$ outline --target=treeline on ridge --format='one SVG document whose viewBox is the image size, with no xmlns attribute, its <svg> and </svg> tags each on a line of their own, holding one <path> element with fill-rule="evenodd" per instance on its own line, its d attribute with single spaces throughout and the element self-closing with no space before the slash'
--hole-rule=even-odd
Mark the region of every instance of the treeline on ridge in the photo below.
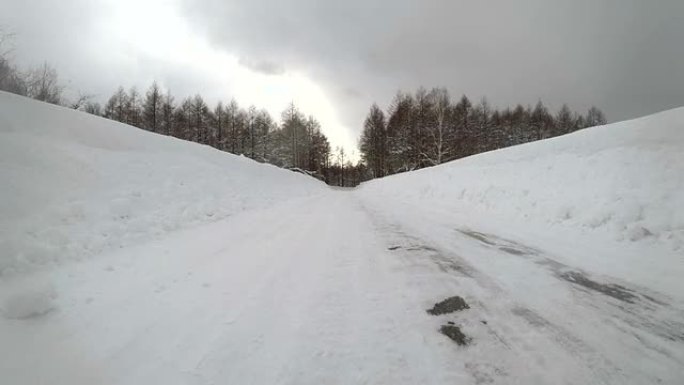
<svg viewBox="0 0 684 385">
<path fill-rule="evenodd" d="M 84 109 L 88 112 L 150 131 L 211 146 L 220 150 L 245 156 L 258 161 L 269 163 L 286 168 L 304 170 L 323 178 L 330 165 L 331 148 L 327 138 L 321 131 L 320 123 L 312 116 L 305 117 L 293 103 L 283 111 L 279 125 L 267 111 L 253 106 L 246 109 L 240 107 L 234 99 L 227 103 L 219 102 L 211 109 L 200 94 L 185 98 L 177 104 L 169 92 L 164 93 L 157 83 L 153 83 L 143 96 L 134 87 L 127 92 L 121 87 L 111 96 L 103 108 L 96 104 Z"/>
<path fill-rule="evenodd" d="M 103 107 L 87 94 L 80 94 L 71 100 L 65 97 L 55 69 L 47 63 L 24 72 L 11 63 L 6 52 L 0 49 L 0 90 L 75 109 L 121 122 L 157 133 L 212 146 L 217 149 L 308 174 L 336 186 L 354 186 L 366 180 L 435 165 L 479 153 L 566 134 L 584 128 L 607 123 L 604 114 L 594 106 L 585 115 L 573 112 L 565 104 L 553 115 L 540 100 L 534 107 L 518 105 L 500 110 L 491 107 L 485 98 L 474 104 L 464 95 L 454 103 L 445 88 L 419 89 L 412 94 L 399 91 L 385 113 L 374 103 L 365 120 L 359 143 L 361 161 L 353 165 L 342 147 L 333 151 L 317 120 L 312 116 L 305 116 L 292 104 L 283 111 L 279 123 L 266 111 L 255 107 L 241 108 L 234 99 L 227 103 L 219 102 L 211 109 L 200 94 L 177 101 L 168 91 L 164 92 L 155 81 L 142 96 L 134 86 L 127 91 L 120 86 Z M 0 32 L 0 48 L 8 37 Z"/>
<path fill-rule="evenodd" d="M 551 113 L 540 100 L 534 107 L 519 105 L 501 110 L 492 108 L 484 98 L 474 106 L 465 94 L 456 102 L 452 101 L 447 90 L 443 88 L 434 88 L 429 91 L 421 87 L 413 94 L 398 92 L 385 114 L 376 104 L 372 105 L 365 121 L 359 144 L 362 161 L 367 165 L 366 178 L 374 178 L 436 165 L 456 159 L 488 151 L 566 134 L 583 128 L 605 124 L 607 119 L 597 107 L 591 107 L 585 115 L 573 112 L 564 104 L 555 115 Z"/>
<path fill-rule="evenodd" d="M 149 131 L 211 146 L 218 149 L 307 174 L 323 180 L 329 184 L 344 186 L 355 185 L 360 182 L 361 175 L 346 157 L 343 148 L 337 148 L 333 155 L 328 139 L 321 131 L 320 123 L 312 116 L 305 116 L 293 103 L 284 110 L 279 123 L 265 110 L 252 106 L 244 110 L 234 99 L 227 103 L 219 102 L 211 109 L 201 95 L 183 98 L 179 103 L 168 91 L 164 92 L 155 81 L 144 94 L 140 94 L 134 86 L 126 92 L 122 86 L 117 89 L 103 107 L 93 100 L 93 95 L 79 93 L 75 98 L 64 97 L 65 87 L 61 84 L 56 70 L 46 62 L 39 66 L 25 71 L 18 68 L 11 62 L 6 51 L 0 50 L 0 90 L 71 108 L 131 125 Z M 0 30 L 0 49 L 9 36 Z"/>
</svg>

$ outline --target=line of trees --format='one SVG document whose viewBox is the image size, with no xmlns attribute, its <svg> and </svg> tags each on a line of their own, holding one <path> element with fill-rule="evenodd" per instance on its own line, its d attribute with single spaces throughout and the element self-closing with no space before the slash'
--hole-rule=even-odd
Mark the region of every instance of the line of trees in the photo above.
<svg viewBox="0 0 684 385">
<path fill-rule="evenodd" d="M 354 186 L 365 180 L 433 165 L 487 151 L 566 134 L 584 128 L 607 123 L 604 114 L 594 106 L 584 115 L 573 112 L 564 104 L 554 116 L 540 101 L 533 107 L 520 105 L 502 110 L 493 109 L 484 98 L 474 105 L 465 95 L 454 103 L 445 88 L 435 88 L 429 91 L 420 88 L 413 94 L 398 92 L 385 114 L 376 104 L 372 105 L 365 121 L 359 144 L 361 162 L 353 165 L 342 147 L 333 151 L 317 120 L 311 116 L 306 117 L 292 104 L 283 110 L 279 124 L 265 111 L 252 106 L 243 110 L 234 99 L 226 104 L 219 102 L 211 109 L 201 96 L 187 97 L 177 103 L 175 97 L 154 82 L 142 96 L 134 86 L 127 91 L 120 86 L 103 107 L 89 95 L 80 94 L 72 101 L 63 96 L 64 87 L 59 83 L 57 72 L 47 62 L 27 71 L 20 71 L 9 59 L 8 40 L 11 36 L 0 30 L 0 89 L 46 102 L 66 106 L 158 133 L 211 146 L 221 150 L 308 174 L 338 186 Z"/>
<path fill-rule="evenodd" d="M 13 50 L 12 41 L 13 35 L 5 30 L 0 25 L 0 91 L 4 91 L 28 97 L 48 103 L 65 106 L 77 109 L 83 109 L 92 96 L 80 94 L 75 98 L 65 98 L 64 93 L 65 88 L 59 81 L 57 72 L 49 63 L 45 62 L 38 66 L 25 70 L 19 68 L 11 61 L 11 54 Z"/>
<path fill-rule="evenodd" d="M 9 92 L 20 95 L 29 97 L 49 103 L 61 105 L 65 101 L 62 95 L 63 87 L 59 85 L 56 71 L 48 63 L 44 63 L 40 66 L 24 72 L 19 70 L 8 60 L 3 57 L 0 51 L 0 90 Z"/>
<path fill-rule="evenodd" d="M 12 36 L 0 30 L 0 90 L 79 110 L 144 129 L 149 131 L 211 146 L 217 149 L 304 173 L 338 186 L 352 186 L 360 183 L 362 172 L 345 158 L 344 148 L 338 148 L 333 152 L 326 136 L 322 133 L 320 123 L 312 116 L 306 116 L 292 103 L 282 113 L 278 124 L 267 111 L 252 106 L 246 109 L 240 107 L 234 99 L 227 103 L 219 102 L 211 109 L 200 94 L 177 101 L 168 90 L 164 91 L 155 81 L 143 95 L 134 87 L 127 91 L 120 86 L 103 106 L 93 100 L 93 96 L 79 93 L 73 101 L 64 97 L 64 88 L 60 83 L 56 70 L 46 62 L 40 66 L 24 72 L 16 67 L 9 58 L 11 51 L 8 44 Z"/>
<path fill-rule="evenodd" d="M 554 116 L 540 100 L 534 107 L 519 105 L 501 110 L 492 108 L 485 98 L 475 105 L 464 95 L 457 102 L 452 101 L 446 89 L 437 87 L 429 91 L 420 87 L 414 94 L 398 92 L 385 114 L 376 104 L 372 105 L 365 121 L 359 144 L 362 162 L 367 166 L 366 175 L 368 179 L 440 164 L 444 162 L 492 150 L 562 135 L 587 127 L 605 124 L 607 119 L 597 107 L 591 107 L 585 115 L 573 112 L 564 104 Z"/>
<path fill-rule="evenodd" d="M 277 124 L 267 111 L 252 106 L 246 109 L 240 107 L 236 101 L 232 100 L 228 103 L 219 102 L 211 109 L 200 94 L 185 98 L 177 103 L 169 91 L 164 92 L 155 81 L 142 96 L 134 86 L 126 92 L 122 86 L 111 96 L 103 108 L 96 104 L 86 104 L 85 111 L 157 133 L 171 136 L 211 146 L 220 150 L 291 169 L 296 169 L 324 179 L 331 160 L 331 148 L 327 138 L 321 131 L 320 123 L 312 116 L 305 117 L 293 103 L 282 112 L 280 124 Z"/>
</svg>

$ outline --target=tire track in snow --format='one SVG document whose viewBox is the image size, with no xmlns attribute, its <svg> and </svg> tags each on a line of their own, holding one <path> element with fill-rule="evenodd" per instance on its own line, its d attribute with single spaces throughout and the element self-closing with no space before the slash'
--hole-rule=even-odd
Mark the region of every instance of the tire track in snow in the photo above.
<svg viewBox="0 0 684 385">
<path fill-rule="evenodd" d="M 599 380 L 609 383 L 620 383 L 626 379 L 620 368 L 582 339 L 563 327 L 545 318 L 507 294 L 504 288 L 494 279 L 478 270 L 456 253 L 438 247 L 414 235 L 409 235 L 398 223 L 393 223 L 378 213 L 366 209 L 374 220 L 378 233 L 383 234 L 388 245 L 388 249 L 407 261 L 407 269 L 425 268 L 416 259 L 432 264 L 438 272 L 451 279 L 435 279 L 443 282 L 447 286 L 456 286 L 460 292 L 451 292 L 468 298 L 476 312 L 459 314 L 459 318 L 469 317 L 465 324 L 480 330 L 471 332 L 485 338 L 475 342 L 499 353 L 492 353 L 489 360 L 469 360 L 466 366 L 468 372 L 477 367 L 490 367 L 490 373 L 484 376 L 480 373 L 470 373 L 477 382 L 507 382 L 504 378 L 508 376 L 533 378 L 537 376 L 543 377 L 553 364 L 543 357 L 549 353 L 540 346 L 551 344 L 558 350 L 554 355 L 556 359 L 565 361 L 563 365 L 574 368 L 575 373 L 570 381 L 564 374 L 557 374 L 562 382 L 577 383 Z M 532 362 L 541 363 L 538 367 L 532 366 L 533 375 L 520 373 L 515 363 L 517 354 Z M 509 365 L 492 365 L 491 357 L 499 357 L 499 362 L 509 362 Z M 525 339 L 534 335 L 536 347 Z M 501 359 L 502 352 L 508 352 L 508 359 Z M 520 247 L 511 252 L 528 252 Z M 538 342 L 542 335 L 548 342 Z M 482 318 L 490 320 L 483 323 Z"/>
<path fill-rule="evenodd" d="M 510 240 L 493 235 L 469 230 L 459 229 L 457 231 L 480 242 L 487 247 L 495 248 L 509 255 L 528 259 L 537 265 L 545 267 L 556 277 L 571 284 L 570 287 L 576 292 L 578 299 L 590 306 L 594 305 L 597 301 L 607 306 L 595 307 L 597 310 L 610 311 L 612 317 L 616 317 L 641 332 L 653 334 L 671 341 L 684 343 L 684 312 L 673 307 L 671 298 L 663 294 L 624 282 L 616 283 L 610 278 L 595 278 L 590 274 L 582 270 L 559 262 L 541 250 Z"/>
</svg>

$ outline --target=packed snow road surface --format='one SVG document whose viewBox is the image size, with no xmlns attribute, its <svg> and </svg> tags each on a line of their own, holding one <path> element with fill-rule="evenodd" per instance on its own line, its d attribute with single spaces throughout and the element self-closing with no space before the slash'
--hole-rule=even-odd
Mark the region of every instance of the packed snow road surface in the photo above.
<svg viewBox="0 0 684 385">
<path fill-rule="evenodd" d="M 433 239 L 409 226 L 407 213 L 378 208 L 355 192 L 330 190 L 317 195 L 243 213 L 141 245 L 124 248 L 88 261 L 66 264 L 55 269 L 3 281 L 0 287 L 5 307 L 0 323 L 0 374 L 4 384 L 323 384 L 444 384 L 525 383 L 610 384 L 679 383 L 684 376 L 684 330 L 681 298 L 608 276 L 599 275 L 556 261 L 554 254 L 527 244 L 469 228 L 451 228 L 425 217 L 419 227 L 450 236 Z M 438 315 L 427 314 L 434 304 L 452 296 L 462 296 L 469 308 Z M 458 328 L 464 337 L 463 346 L 439 331 L 443 327 Z M 6 309 L 13 300 L 19 309 Z"/>
</svg>

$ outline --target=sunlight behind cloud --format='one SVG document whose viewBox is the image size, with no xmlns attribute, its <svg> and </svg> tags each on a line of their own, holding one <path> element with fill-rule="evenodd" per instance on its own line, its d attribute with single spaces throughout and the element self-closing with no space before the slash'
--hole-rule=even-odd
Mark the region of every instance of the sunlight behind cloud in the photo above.
<svg viewBox="0 0 684 385">
<path fill-rule="evenodd" d="M 108 43 L 118 47 L 127 47 L 119 53 L 124 56 L 121 61 L 136 66 L 140 56 L 162 63 L 185 68 L 192 72 L 206 74 L 216 83 L 214 89 L 226 89 L 226 94 L 210 95 L 207 101 L 213 104 L 220 99 L 227 103 L 233 97 L 244 106 L 254 105 L 259 108 L 265 108 L 275 119 L 279 119 L 281 113 L 291 101 L 306 115 L 313 115 L 321 122 L 322 130 L 330 140 L 332 148 L 339 146 L 345 147 L 352 159 L 356 160 L 356 143 L 349 130 L 342 125 L 330 100 L 317 83 L 297 70 L 286 69 L 283 73 L 271 74 L 258 72 L 250 68 L 235 55 L 215 48 L 193 30 L 178 13 L 175 2 L 159 0 L 141 1 L 126 0 L 122 1 L 108 1 L 106 8 L 108 17 L 101 26 L 103 35 L 111 39 Z"/>
</svg>

